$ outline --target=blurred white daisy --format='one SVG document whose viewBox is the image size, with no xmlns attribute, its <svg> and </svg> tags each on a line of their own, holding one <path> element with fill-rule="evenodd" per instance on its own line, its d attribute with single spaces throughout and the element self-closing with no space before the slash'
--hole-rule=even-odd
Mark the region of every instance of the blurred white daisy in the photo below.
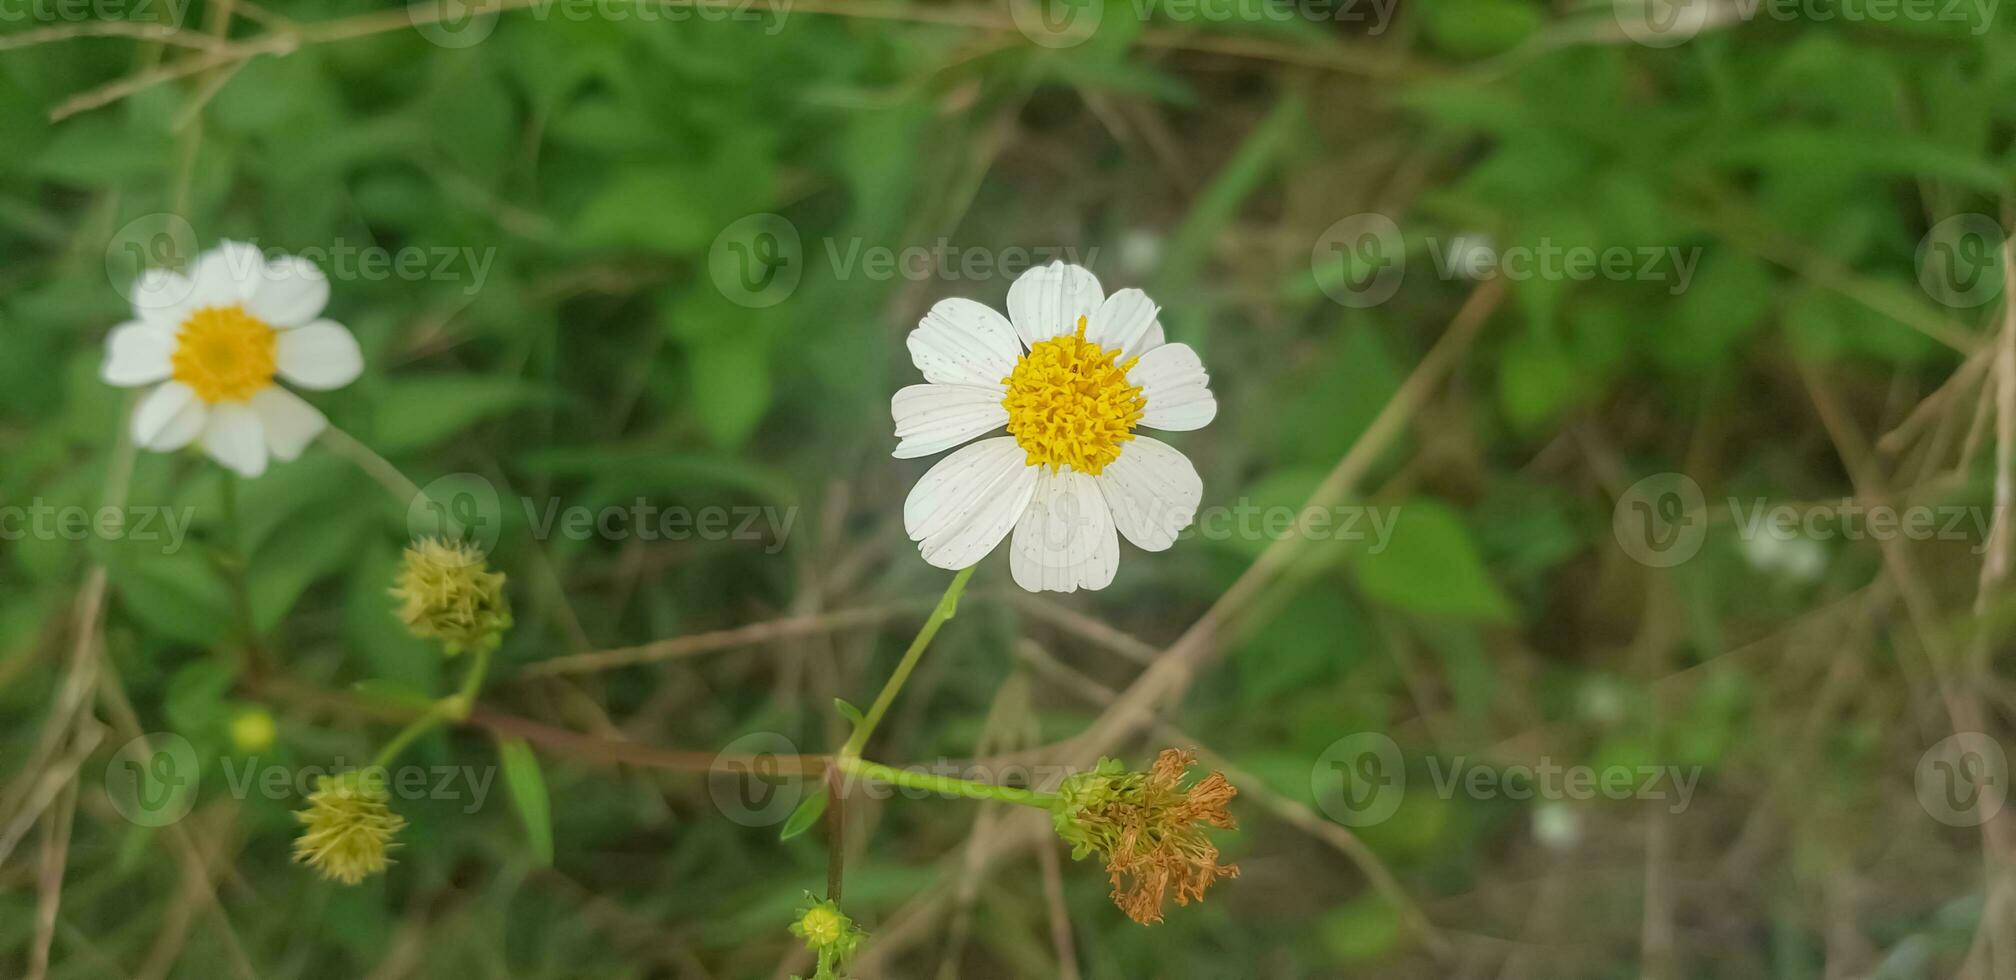
<svg viewBox="0 0 2016 980">
<path fill-rule="evenodd" d="M 1768 528 L 1758 533 L 1746 535 L 1741 538 L 1741 549 L 1747 561 L 1760 573 L 1795 583 L 1805 583 L 1817 580 L 1825 571 L 1828 560 L 1825 546 L 1819 541 L 1797 534 L 1780 535 Z"/>
<path fill-rule="evenodd" d="M 247 478 L 262 474 L 270 456 L 291 461 L 327 427 L 322 413 L 276 382 L 276 376 L 306 390 L 328 390 L 346 385 L 360 375 L 363 357 L 354 338 L 341 324 L 318 318 L 330 294 L 327 278 L 312 262 L 294 256 L 267 261 L 253 245 L 228 241 L 196 258 L 187 276 L 160 268 L 147 270 L 132 289 L 133 320 L 112 329 L 101 374 L 106 383 L 122 387 L 155 386 L 140 402 L 133 417 L 133 438 L 142 447 L 167 453 L 198 441 L 212 459 Z"/>
<path fill-rule="evenodd" d="M 946 299 L 934 306 L 907 339 L 914 363 L 930 383 L 903 388 L 892 399 L 898 459 L 933 455 L 1005 426 L 1008 434 L 968 444 L 936 464 L 914 487 L 905 504 L 905 526 L 927 563 L 946 569 L 969 568 L 1012 532 L 1011 572 L 1025 590 L 1067 592 L 1108 586 L 1118 568 L 1118 534 L 1144 550 L 1164 551 L 1193 519 L 1202 494 L 1201 478 L 1185 455 L 1136 429 L 1195 430 L 1211 422 L 1217 410 L 1205 370 L 1189 345 L 1166 343 L 1155 305 L 1137 288 L 1106 296 L 1090 271 L 1060 262 L 1024 273 L 1008 290 L 1008 317 L 972 300 Z"/>
</svg>

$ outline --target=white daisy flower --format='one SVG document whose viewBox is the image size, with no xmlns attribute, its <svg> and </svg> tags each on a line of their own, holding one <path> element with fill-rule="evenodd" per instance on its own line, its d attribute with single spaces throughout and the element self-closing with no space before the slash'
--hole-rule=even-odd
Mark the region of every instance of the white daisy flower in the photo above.
<svg viewBox="0 0 2016 980">
<path fill-rule="evenodd" d="M 1187 345 L 1166 343 L 1155 305 L 1137 288 L 1106 296 L 1090 271 L 1060 262 L 1026 272 L 1009 288 L 1007 318 L 975 301 L 947 298 L 934 306 L 907 339 L 914 363 L 930 383 L 905 387 L 892 398 L 898 459 L 934 455 L 1005 426 L 1008 434 L 968 444 L 933 466 L 911 491 L 904 508 L 905 527 L 928 564 L 947 569 L 969 568 L 1012 532 L 1011 572 L 1025 590 L 1067 592 L 1110 585 L 1119 563 L 1118 535 L 1149 552 L 1165 550 L 1193 519 L 1202 494 L 1202 481 L 1187 457 L 1161 441 L 1135 433 L 1138 426 L 1175 431 L 1197 430 L 1212 421 L 1217 407 L 1198 355 Z"/>
<path fill-rule="evenodd" d="M 276 382 L 276 376 L 307 390 L 329 390 L 348 384 L 362 372 L 362 355 L 354 338 L 342 325 L 319 317 L 330 294 L 327 278 L 312 262 L 293 256 L 266 261 L 254 245 L 228 241 L 196 258 L 188 275 L 160 269 L 148 269 L 131 290 L 134 319 L 111 330 L 101 377 L 119 387 L 155 386 L 140 402 L 133 417 L 133 438 L 143 448 L 167 453 L 199 440 L 209 457 L 247 478 L 262 474 L 270 457 L 293 461 L 328 425 L 322 413 Z"/>
</svg>

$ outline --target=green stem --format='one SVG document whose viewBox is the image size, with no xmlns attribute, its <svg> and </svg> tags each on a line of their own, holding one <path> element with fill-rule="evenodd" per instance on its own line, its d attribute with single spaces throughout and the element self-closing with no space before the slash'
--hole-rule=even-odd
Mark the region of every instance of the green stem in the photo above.
<svg viewBox="0 0 2016 980">
<path fill-rule="evenodd" d="M 866 714 L 839 752 L 840 759 L 857 758 L 941 626 L 955 615 L 959 598 L 978 565 L 959 570 Z"/>
<path fill-rule="evenodd" d="M 1046 809 L 1058 798 L 1056 794 L 898 769 L 852 756 L 843 755 L 835 760 L 835 766 L 852 777 L 880 780 L 895 785 L 945 795 L 977 800 L 1005 802 Z"/>
<path fill-rule="evenodd" d="M 423 714 L 411 722 L 383 747 L 372 762 L 372 768 L 388 769 L 402 752 L 421 736 L 433 730 L 446 720 L 441 701 L 437 702 Z"/>
<path fill-rule="evenodd" d="M 437 700 L 422 714 L 411 722 L 380 750 L 372 765 L 377 768 L 388 768 L 415 740 L 447 722 L 461 723 L 469 717 L 491 662 L 491 651 L 482 649 L 472 654 L 472 662 L 456 694 Z"/>
<path fill-rule="evenodd" d="M 264 656 L 259 641 L 249 590 L 248 571 L 249 561 L 242 546 L 241 521 L 237 496 L 237 476 L 227 472 L 221 475 L 220 503 L 222 514 L 223 533 L 219 551 L 218 561 L 224 573 L 233 608 L 235 624 L 245 651 L 245 668 L 252 677 L 262 676 L 264 671 Z"/>
</svg>

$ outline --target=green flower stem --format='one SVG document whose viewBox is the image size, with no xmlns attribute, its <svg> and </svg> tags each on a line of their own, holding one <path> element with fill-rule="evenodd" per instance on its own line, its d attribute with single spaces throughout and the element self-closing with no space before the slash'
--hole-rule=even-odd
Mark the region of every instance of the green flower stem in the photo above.
<svg viewBox="0 0 2016 980">
<path fill-rule="evenodd" d="M 372 768 L 387 769 L 407 747 L 420 737 L 438 727 L 446 720 L 442 702 L 437 701 L 427 711 L 411 722 L 383 747 L 372 762 Z"/>
<path fill-rule="evenodd" d="M 899 786 L 945 795 L 977 800 L 1005 802 L 1046 809 L 1059 797 L 1055 794 L 898 769 L 843 754 L 835 762 L 836 768 L 853 777 L 879 780 Z"/>
<path fill-rule="evenodd" d="M 244 648 L 244 665 L 248 674 L 254 677 L 263 676 L 265 667 L 264 654 L 259 642 L 249 589 L 248 571 L 249 561 L 242 546 L 241 519 L 238 506 L 237 477 L 229 472 L 222 474 L 220 500 L 223 531 L 216 561 L 224 575 L 232 604 L 235 625 Z"/>
<path fill-rule="evenodd" d="M 868 711 L 861 724 L 857 726 L 838 754 L 839 760 L 858 759 L 863 748 L 941 626 L 955 615 L 959 599 L 977 566 L 970 566 L 957 573 Z"/>
<path fill-rule="evenodd" d="M 491 663 L 492 651 L 486 644 L 472 653 L 473 660 L 460 688 L 455 696 L 443 704 L 452 719 L 459 722 L 467 719 L 473 707 Z"/>
<path fill-rule="evenodd" d="M 389 768 L 399 755 L 417 739 L 445 723 L 467 721 L 491 662 L 491 652 L 487 649 L 480 649 L 472 654 L 473 659 L 457 693 L 437 700 L 423 713 L 412 721 L 381 749 L 372 764 L 377 768 Z"/>
</svg>

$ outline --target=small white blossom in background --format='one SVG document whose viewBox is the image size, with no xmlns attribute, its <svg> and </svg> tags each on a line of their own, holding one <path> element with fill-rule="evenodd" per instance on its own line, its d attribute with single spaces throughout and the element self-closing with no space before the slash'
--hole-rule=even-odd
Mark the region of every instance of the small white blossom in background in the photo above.
<svg viewBox="0 0 2016 980">
<path fill-rule="evenodd" d="M 1742 537 L 1741 550 L 1752 567 L 1764 575 L 1798 583 L 1808 583 L 1816 580 L 1824 573 L 1828 559 L 1825 546 L 1812 538 L 1796 535 L 1782 537 L 1774 534 L 1763 533 Z"/>
<path fill-rule="evenodd" d="M 1132 277 L 1143 277 L 1160 265 L 1165 243 L 1163 236 L 1153 230 L 1138 228 L 1124 232 L 1118 244 L 1118 258 L 1120 268 Z"/>
<path fill-rule="evenodd" d="M 354 337 L 342 325 L 319 317 L 330 295 L 323 272 L 305 258 L 283 257 L 268 262 L 254 245 L 228 241 L 198 257 L 187 275 L 163 269 L 148 269 L 132 289 L 133 320 L 112 329 L 100 376 L 118 387 L 154 386 L 141 400 L 132 419 L 134 441 L 144 448 L 167 453 L 197 442 L 213 460 L 247 478 L 262 475 L 270 458 L 293 460 L 328 426 L 322 413 L 276 382 L 279 378 L 308 391 L 344 387 L 362 373 L 362 355 Z"/>
<path fill-rule="evenodd" d="M 1549 850 L 1560 852 L 1572 850 L 1580 841 L 1582 833 L 1581 815 L 1565 803 L 1550 800 L 1539 803 L 1532 811 L 1532 833 L 1536 842 Z"/>
</svg>

